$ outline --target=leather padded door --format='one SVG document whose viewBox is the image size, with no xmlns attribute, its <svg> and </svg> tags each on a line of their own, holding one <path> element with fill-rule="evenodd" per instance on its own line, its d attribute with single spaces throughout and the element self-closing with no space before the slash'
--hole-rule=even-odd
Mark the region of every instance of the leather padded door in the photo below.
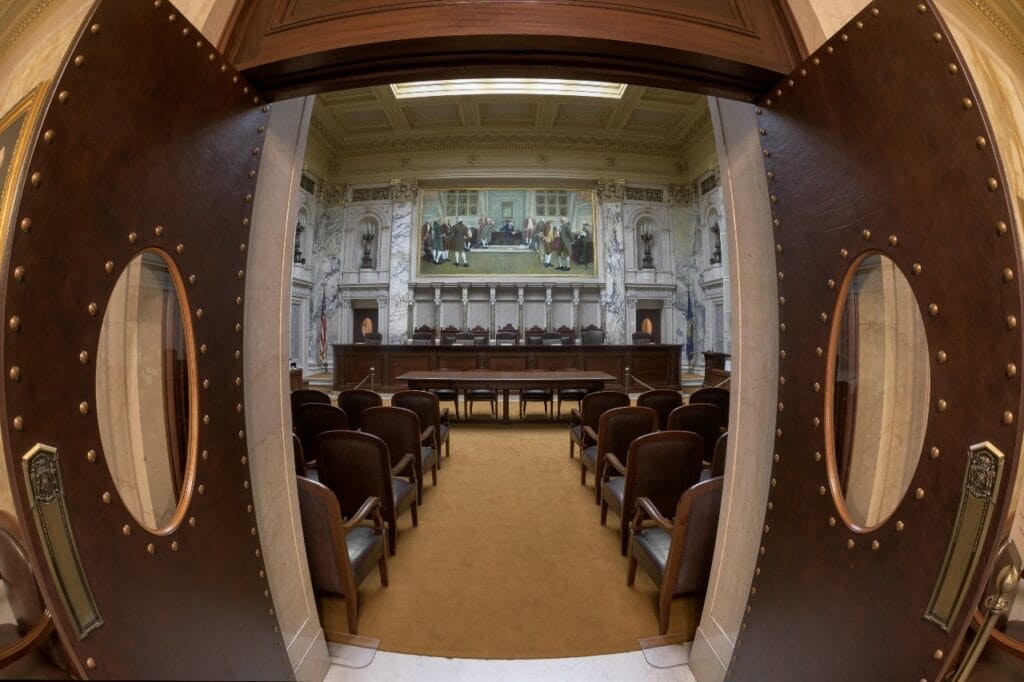
<svg viewBox="0 0 1024 682">
<path fill-rule="evenodd" d="M 978 599 L 1008 510 L 1019 450 L 1021 332 L 1020 261 L 1003 174 L 977 93 L 950 36 L 930 2 L 874 2 L 761 100 L 757 113 L 777 246 L 780 346 L 777 426 L 771 483 L 757 565 L 729 673 L 732 680 L 936 680 L 949 665 Z M 930 383 L 923 445 L 908 489 L 886 521 L 872 531 L 848 525 L 830 482 L 827 459 L 828 363 L 843 282 L 859 257 L 869 252 L 887 256 L 910 284 L 925 330 Z M 955 528 L 970 446 L 988 440 L 1006 456 L 990 523 L 977 539 L 978 563 L 968 579 L 962 605 L 946 629 L 925 618 Z"/>
<path fill-rule="evenodd" d="M 242 319 L 248 226 L 269 107 L 198 32 L 168 2 L 105 0 L 96 5 L 67 56 L 29 153 L 28 175 L 8 238 L 4 285 L 4 448 L 19 516 L 27 529 L 34 565 L 46 568 L 48 539 L 37 531 L 21 458 L 41 442 L 57 452 L 69 526 L 100 623 L 82 636 L 61 598 L 61 586 L 51 571 L 39 570 L 47 603 L 82 675 L 109 678 L 289 679 L 293 674 L 284 650 L 262 557 L 247 463 L 242 375 Z M 180 276 L 181 303 L 195 357 L 189 397 L 197 420 L 193 476 L 184 482 L 184 503 L 172 525 L 160 534 L 145 530 L 127 509 L 112 480 L 96 417 L 98 344 L 106 306 L 121 272 L 142 251 L 158 251 Z"/>
</svg>

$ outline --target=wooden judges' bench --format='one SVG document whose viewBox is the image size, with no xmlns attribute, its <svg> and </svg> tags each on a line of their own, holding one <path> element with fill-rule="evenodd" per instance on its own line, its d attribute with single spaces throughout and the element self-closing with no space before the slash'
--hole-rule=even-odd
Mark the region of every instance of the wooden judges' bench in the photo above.
<svg viewBox="0 0 1024 682">
<path fill-rule="evenodd" d="M 375 371 L 375 391 L 392 392 L 408 388 L 396 378 L 409 371 L 445 369 L 455 370 L 486 369 L 503 371 L 575 369 L 608 373 L 617 379 L 608 383 L 607 389 L 624 390 L 623 379 L 627 366 L 634 377 L 656 388 L 679 389 L 681 346 L 653 344 L 632 346 L 601 345 L 573 346 L 432 346 L 340 344 L 333 346 L 334 368 L 334 390 L 354 387 L 369 374 L 371 366 Z M 642 386 L 633 383 L 631 390 L 645 390 Z"/>
</svg>

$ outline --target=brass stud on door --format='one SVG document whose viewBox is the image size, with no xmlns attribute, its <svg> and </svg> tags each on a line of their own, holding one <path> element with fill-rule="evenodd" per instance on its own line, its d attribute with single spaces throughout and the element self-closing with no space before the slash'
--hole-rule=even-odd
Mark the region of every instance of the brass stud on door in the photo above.
<svg viewBox="0 0 1024 682">
<path fill-rule="evenodd" d="M 880 544 L 878 540 L 873 540 L 871 546 L 872 550 L 876 551 L 880 548 Z"/>
<path fill-rule="evenodd" d="M 987 181 L 987 186 L 990 191 L 994 191 L 998 190 L 999 186 L 999 181 L 995 178 L 990 177 Z"/>
<path fill-rule="evenodd" d="M 164 232 L 164 228 L 162 226 L 158 225 L 154 228 L 154 233 L 156 237 L 160 237 L 162 236 Z"/>
<path fill-rule="evenodd" d="M 175 249 L 178 254 L 182 254 L 185 250 L 185 248 L 183 244 L 180 243 L 176 245 Z"/>
<path fill-rule="evenodd" d="M 86 458 L 89 463 L 95 463 L 97 456 L 96 450 L 90 449 L 86 454 Z"/>
<path fill-rule="evenodd" d="M 936 661 L 941 660 L 944 658 L 944 654 L 942 650 L 936 650 L 933 656 Z"/>
<path fill-rule="evenodd" d="M 1013 281 L 1014 277 L 1014 271 L 1010 268 L 1004 268 L 1002 274 L 1004 282 L 1008 283 Z"/>
<path fill-rule="evenodd" d="M 97 304 L 94 302 L 90 302 L 87 307 L 88 314 L 91 316 L 95 316 L 97 314 L 98 308 Z"/>
<path fill-rule="evenodd" d="M 156 549 L 154 544 L 152 543 L 148 543 L 146 547 L 146 551 L 151 555 L 155 554 Z"/>
<path fill-rule="evenodd" d="M 820 462 L 822 458 L 821 452 L 817 450 L 814 454 L 814 458 L 816 462 Z"/>
<path fill-rule="evenodd" d="M 871 16 L 876 17 L 880 15 L 880 10 L 874 7 L 871 11 Z"/>
<path fill-rule="evenodd" d="M 917 4 L 916 8 L 919 13 L 923 14 L 927 12 L 927 7 L 924 3 L 921 3 Z"/>
<path fill-rule="evenodd" d="M 28 233 L 31 229 L 32 223 L 31 219 L 26 217 L 21 220 L 20 224 L 20 228 L 23 232 Z"/>
<path fill-rule="evenodd" d="M 1016 328 L 1017 324 L 1017 318 L 1013 315 L 1008 315 L 1006 318 L 1006 325 L 1007 329 L 1012 330 Z"/>
<path fill-rule="evenodd" d="M 125 524 L 122 528 L 122 534 L 126 536 L 130 536 L 131 534 L 131 528 L 129 525 Z"/>
<path fill-rule="evenodd" d="M 21 321 L 19 316 L 12 316 L 9 320 L 9 327 L 12 332 L 16 332 L 19 331 Z"/>
<path fill-rule="evenodd" d="M 936 406 L 939 412 L 943 412 L 947 410 L 948 404 L 945 399 L 939 399 Z"/>
<path fill-rule="evenodd" d="M 24 423 L 22 416 L 15 416 L 12 421 L 13 428 L 17 431 L 22 431 Z"/>
<path fill-rule="evenodd" d="M 975 141 L 976 147 L 980 150 L 984 150 L 987 146 L 987 139 L 983 136 L 978 136 Z"/>
<path fill-rule="evenodd" d="M 948 360 L 948 354 L 944 351 L 939 351 L 936 355 L 936 359 L 939 364 L 945 364 Z"/>
<path fill-rule="evenodd" d="M 848 539 L 846 545 L 848 549 L 853 549 L 855 545 L 855 543 L 853 539 Z"/>
<path fill-rule="evenodd" d="M 195 527 L 197 523 L 196 518 L 193 516 L 188 519 L 188 525 L 191 527 Z"/>
<path fill-rule="evenodd" d="M 22 266 L 17 266 L 14 268 L 13 275 L 15 281 L 20 282 L 24 281 L 25 273 L 25 268 Z"/>
<path fill-rule="evenodd" d="M 817 393 L 818 392 L 820 392 L 821 387 L 820 383 L 814 381 L 813 386 L 813 391 Z"/>
<path fill-rule="evenodd" d="M 823 496 L 826 494 L 826 490 L 825 486 L 820 486 L 818 491 L 819 495 Z"/>
<path fill-rule="evenodd" d="M 1005 369 L 1006 376 L 1009 378 L 1015 377 L 1017 373 L 1017 366 L 1013 363 L 1008 363 Z"/>
<path fill-rule="evenodd" d="M 828 525 L 831 527 L 835 527 L 836 523 L 836 519 L 833 517 L 829 517 L 828 521 Z"/>
<path fill-rule="evenodd" d="M 42 176 L 41 172 L 36 171 L 30 176 L 30 181 L 33 186 L 38 186 L 41 184 Z"/>
<path fill-rule="evenodd" d="M 848 258 L 849 253 L 847 249 L 846 248 L 842 248 L 839 253 L 840 253 L 840 256 L 844 259 Z"/>
<path fill-rule="evenodd" d="M 114 266 L 114 265 L 113 261 L 107 260 L 104 266 L 105 271 L 109 274 L 111 274 L 113 270 Z"/>
<path fill-rule="evenodd" d="M 962 107 L 966 110 L 970 110 L 973 106 L 973 102 L 970 98 L 964 97 L 966 98 L 962 98 L 961 103 Z"/>
<path fill-rule="evenodd" d="M 128 242 L 131 244 L 135 244 L 137 240 L 137 233 L 133 232 L 131 232 L 128 236 Z"/>
<path fill-rule="evenodd" d="M 895 523 L 895 528 L 897 532 L 901 532 L 904 530 L 905 526 L 904 522 L 900 521 L 897 521 L 896 525 Z"/>
<path fill-rule="evenodd" d="M 103 503 L 106 504 L 110 504 L 112 500 L 112 495 L 108 492 L 104 492 L 101 497 Z"/>
<path fill-rule="evenodd" d="M 919 500 L 922 499 L 925 495 L 925 491 L 921 488 L 917 488 L 915 492 L 915 498 Z"/>
<path fill-rule="evenodd" d="M 90 31 L 93 35 L 97 35 L 100 33 L 101 29 L 101 25 L 97 23 L 95 23 L 90 26 Z"/>
<path fill-rule="evenodd" d="M 912 273 L 915 275 L 920 275 L 923 269 L 922 265 L 919 263 L 914 263 L 912 266 Z"/>
<path fill-rule="evenodd" d="M 9 376 L 12 382 L 16 382 L 20 381 L 21 373 L 19 366 L 12 366 L 9 371 Z"/>
<path fill-rule="evenodd" d="M 898 243 L 898 239 L 896 235 L 890 235 L 888 239 L 890 246 L 895 247 L 896 247 Z"/>
<path fill-rule="evenodd" d="M 66 104 L 71 96 L 67 90 L 62 90 L 58 95 L 58 101 L 62 104 Z"/>
<path fill-rule="evenodd" d="M 939 312 L 939 308 L 937 304 L 933 303 L 928 305 L 928 309 L 929 315 L 933 317 L 937 316 Z"/>
<path fill-rule="evenodd" d="M 88 402 L 82 401 L 79 405 L 79 411 L 82 416 L 88 415 L 90 407 Z"/>
<path fill-rule="evenodd" d="M 172 551 L 178 551 L 179 549 L 179 545 L 178 541 L 172 541 L 171 546 L 170 546 Z"/>
<path fill-rule="evenodd" d="M 73 62 L 76 67 L 80 67 L 84 64 L 85 60 L 84 55 L 80 54 L 75 56 Z"/>
<path fill-rule="evenodd" d="M 816 347 L 815 352 L 816 356 L 820 358 L 823 354 L 823 349 L 820 347 Z"/>
<path fill-rule="evenodd" d="M 1011 425 L 1014 420 L 1014 416 L 1012 412 L 1008 411 L 1003 413 L 1002 420 L 1003 425 Z"/>
<path fill-rule="evenodd" d="M 870 230 L 866 229 L 862 231 L 862 238 L 865 240 L 870 240 L 872 235 Z"/>
<path fill-rule="evenodd" d="M 86 659 L 86 666 L 90 669 L 95 669 L 97 664 L 94 658 L 90 657 Z"/>
<path fill-rule="evenodd" d="M 996 230 L 998 235 L 1003 236 L 1007 233 L 1008 229 L 1006 222 L 1002 221 L 998 221 L 996 225 Z"/>
<path fill-rule="evenodd" d="M 940 457 L 941 452 L 939 448 L 935 446 L 930 448 L 929 457 L 934 460 Z"/>
</svg>

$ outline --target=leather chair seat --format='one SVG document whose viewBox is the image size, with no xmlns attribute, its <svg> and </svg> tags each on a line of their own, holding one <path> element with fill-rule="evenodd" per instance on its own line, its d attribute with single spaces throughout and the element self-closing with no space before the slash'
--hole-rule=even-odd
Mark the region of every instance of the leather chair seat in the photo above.
<svg viewBox="0 0 1024 682">
<path fill-rule="evenodd" d="M 578 424 L 574 424 L 570 426 L 570 437 L 572 441 L 578 443 L 582 442 L 582 425 Z"/>
<path fill-rule="evenodd" d="M 497 393 L 495 389 L 478 388 L 476 389 L 467 389 L 465 393 L 467 397 L 487 399 L 495 398 L 496 400 Z"/>
<path fill-rule="evenodd" d="M 454 389 L 429 389 L 430 392 L 437 396 L 440 401 L 455 401 L 458 392 Z"/>
<path fill-rule="evenodd" d="M 552 391 L 549 389 L 526 389 L 521 392 L 521 396 L 540 400 L 541 399 L 550 399 L 552 395 Z"/>
<path fill-rule="evenodd" d="M 593 470 L 596 464 L 597 450 L 597 445 L 592 445 L 583 449 L 581 453 L 581 459 L 585 460 L 590 466 L 587 468 Z"/>
<path fill-rule="evenodd" d="M 636 557 L 643 563 L 647 563 L 656 567 L 659 574 L 665 574 L 671 543 L 671 534 L 662 528 L 646 528 L 643 534 L 636 534 L 632 536 L 634 552 L 639 551 L 647 561 L 640 557 Z"/>
<path fill-rule="evenodd" d="M 417 488 L 415 484 L 404 479 L 392 477 L 394 508 L 400 510 L 411 504 L 411 502 L 415 501 Z"/>
<path fill-rule="evenodd" d="M 370 572 L 375 568 L 384 551 L 383 543 L 380 542 L 380 536 L 375 533 L 372 527 L 365 526 L 355 526 L 348 531 L 346 538 L 347 551 L 356 579 L 357 584 Z"/>
<path fill-rule="evenodd" d="M 572 401 L 581 401 L 589 392 L 585 389 L 572 388 L 568 389 L 559 389 L 559 395 L 561 400 Z"/>
<path fill-rule="evenodd" d="M 439 429 L 439 441 L 444 444 L 447 441 L 449 432 L 449 426 L 442 423 Z"/>
<path fill-rule="evenodd" d="M 602 494 L 612 511 L 621 517 L 622 513 L 623 502 L 625 495 L 625 476 L 613 476 L 602 484 Z"/>
</svg>

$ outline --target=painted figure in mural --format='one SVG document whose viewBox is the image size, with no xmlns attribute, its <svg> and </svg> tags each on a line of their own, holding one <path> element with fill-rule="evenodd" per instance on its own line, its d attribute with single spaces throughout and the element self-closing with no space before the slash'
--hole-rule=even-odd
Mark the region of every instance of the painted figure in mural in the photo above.
<svg viewBox="0 0 1024 682">
<path fill-rule="evenodd" d="M 590 223 L 584 223 L 582 229 L 576 236 L 573 242 L 572 249 L 572 259 L 581 267 L 586 268 L 593 260 L 593 243 L 590 232 Z"/>
<path fill-rule="evenodd" d="M 524 243 L 531 249 L 536 250 L 537 246 L 534 240 L 535 230 L 535 224 L 532 216 L 528 216 L 525 221 L 523 230 L 524 236 Z"/>
<path fill-rule="evenodd" d="M 512 219 L 508 218 L 505 218 L 502 227 L 500 228 L 502 232 L 510 233 L 514 232 L 514 225 Z"/>
<path fill-rule="evenodd" d="M 449 262 L 449 254 L 451 246 L 452 232 L 453 230 L 451 222 L 452 218 L 446 218 L 442 226 L 442 262 Z"/>
<path fill-rule="evenodd" d="M 436 265 L 441 262 L 443 250 L 443 224 L 437 220 L 432 223 L 431 246 L 433 261 Z"/>
<path fill-rule="evenodd" d="M 540 232 L 540 241 L 543 247 L 543 263 L 545 268 L 551 267 L 551 260 L 553 249 L 553 243 L 556 237 L 556 233 L 550 221 L 541 223 Z"/>
<path fill-rule="evenodd" d="M 430 222 L 425 222 L 422 226 L 422 236 L 421 240 L 422 258 L 428 260 L 433 261 L 432 242 L 432 230 Z"/>
<path fill-rule="evenodd" d="M 465 267 L 469 267 L 467 256 L 467 241 L 468 231 L 466 226 L 463 221 L 459 220 L 452 229 L 451 248 L 454 252 L 455 266 L 459 267 L 461 258 L 461 265 Z"/>
<path fill-rule="evenodd" d="M 486 218 L 484 223 L 480 231 L 480 240 L 484 247 L 488 246 L 490 243 L 492 234 L 496 228 L 494 221 L 490 218 Z"/>
<path fill-rule="evenodd" d="M 570 271 L 570 252 L 573 239 L 572 230 L 567 218 L 562 217 L 560 222 L 557 252 L 558 256 L 559 270 L 566 271 Z"/>
</svg>

